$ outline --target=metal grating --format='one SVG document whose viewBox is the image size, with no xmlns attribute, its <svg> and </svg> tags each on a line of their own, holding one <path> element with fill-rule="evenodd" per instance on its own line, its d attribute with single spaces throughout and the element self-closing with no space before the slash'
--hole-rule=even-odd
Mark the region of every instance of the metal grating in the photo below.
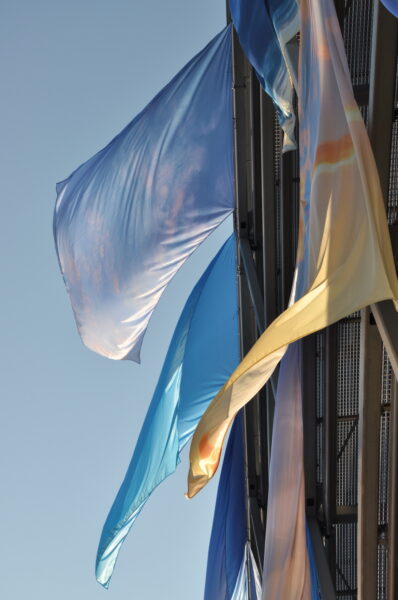
<svg viewBox="0 0 398 600">
<path fill-rule="evenodd" d="M 359 353 L 360 331 L 360 316 L 358 312 L 354 314 L 338 323 L 338 355 L 337 370 L 338 376 L 337 399 L 337 417 L 358 417 L 359 379 Z"/>
<path fill-rule="evenodd" d="M 395 98 L 394 105 L 395 113 L 392 128 L 392 139 L 390 163 L 389 191 L 387 207 L 387 211 L 388 223 L 391 225 L 398 221 L 398 143 L 398 62 L 397 60 L 396 75 Z"/>
<path fill-rule="evenodd" d="M 378 593 L 377 600 L 387 600 L 387 557 L 388 559 L 386 542 L 387 544 L 386 535 L 384 531 L 380 538 L 378 546 L 377 561 L 377 571 Z"/>
<path fill-rule="evenodd" d="M 377 570 L 378 595 L 377 600 L 387 600 L 388 586 L 388 549 L 387 545 L 388 539 L 389 509 L 389 484 L 390 476 L 391 410 L 393 375 L 392 368 L 385 348 L 383 348 L 383 356 L 381 398 L 380 435 L 379 458 L 379 478 L 378 501 L 378 542 L 377 555 L 378 559 Z"/>
<path fill-rule="evenodd" d="M 369 83 L 371 48 L 372 24 L 372 10 L 373 4 L 371 0 L 349 0 L 346 4 L 346 11 L 343 34 L 346 51 L 353 85 L 361 85 Z"/>
<path fill-rule="evenodd" d="M 316 471 L 316 482 L 319 486 L 323 481 L 323 473 L 324 467 L 323 463 L 324 457 L 324 414 L 325 392 L 326 383 L 325 380 L 325 364 L 326 350 L 325 343 L 326 343 L 324 331 L 316 333 L 316 405 L 316 444 L 317 450 Z"/>
<path fill-rule="evenodd" d="M 282 250 L 281 227 L 281 167 L 282 145 L 282 132 L 276 113 L 274 119 L 274 150 L 273 154 L 274 160 L 274 169 L 276 222 L 276 271 L 277 275 L 276 294 L 276 303 L 278 308 L 278 312 L 284 310 L 281 290 L 282 288 L 280 280 L 282 269 Z"/>
<path fill-rule="evenodd" d="M 357 586 L 356 575 L 356 544 L 357 528 L 356 523 L 340 523 L 335 525 L 336 549 L 336 554 L 338 558 L 336 568 L 336 596 L 343 600 L 351 600 L 356 597 Z"/>
</svg>

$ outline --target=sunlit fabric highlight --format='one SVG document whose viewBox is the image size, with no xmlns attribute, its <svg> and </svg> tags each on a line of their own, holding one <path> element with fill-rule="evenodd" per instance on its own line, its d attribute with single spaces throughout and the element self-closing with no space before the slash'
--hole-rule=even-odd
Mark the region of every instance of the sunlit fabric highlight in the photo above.
<svg viewBox="0 0 398 600">
<path fill-rule="evenodd" d="M 189 440 L 203 412 L 220 387 L 228 378 L 239 361 L 239 339 L 237 297 L 235 236 L 232 235 L 211 263 L 193 290 L 184 308 L 175 330 L 158 382 L 127 473 L 103 528 L 97 556 L 96 575 L 99 582 L 107 588 L 120 548 L 127 534 L 151 493 L 168 475 L 175 471 L 181 450 Z"/>
<path fill-rule="evenodd" d="M 218 488 L 216 504 L 208 555 L 204 600 L 232 600 L 239 597 L 247 600 L 247 585 L 248 567 L 247 563 L 248 557 L 246 553 L 247 533 L 244 458 L 243 431 L 243 422 L 242 414 L 238 414 L 232 427 L 225 454 Z"/>
<path fill-rule="evenodd" d="M 247 542 L 245 548 L 244 554 L 236 583 L 235 589 L 230 600 L 261 600 L 261 579 L 249 542 Z M 215 600 L 219 600 L 220 596 L 213 599 Z"/>
<path fill-rule="evenodd" d="M 109 358 L 139 360 L 141 346 L 149 319 L 166 286 L 190 255 L 231 212 L 234 206 L 231 93 L 231 30 L 229 26 L 195 56 L 131 123 L 102 150 L 76 170 L 68 179 L 57 185 L 58 194 L 54 217 L 54 235 L 61 269 L 70 298 L 79 332 L 84 343 L 91 349 Z"/>
<path fill-rule="evenodd" d="M 354 97 L 340 30 L 332 0 L 301 0 L 301 27 L 299 99 L 300 119 L 300 182 L 301 217 L 294 302 L 268 328 L 251 349 L 206 411 L 198 426 L 191 444 L 188 496 L 194 496 L 213 475 L 217 467 L 224 437 L 237 411 L 249 401 L 269 379 L 286 350 L 287 345 L 328 325 L 367 305 L 386 299 L 393 299 L 397 308 L 398 285 L 378 175 L 366 130 Z"/>
<path fill-rule="evenodd" d="M 307 548 L 305 506 L 305 488 L 303 462 L 303 438 L 300 341 L 290 345 L 282 360 L 278 378 L 278 383 L 274 417 L 270 466 L 266 531 L 264 555 L 262 599 L 267 600 L 291 599 L 300 600 L 311 600 L 311 571 Z"/>
<path fill-rule="evenodd" d="M 237 31 L 240 43 L 248 59 L 254 68 L 262 86 L 273 100 L 281 126 L 285 134 L 284 149 L 295 147 L 294 137 L 295 117 L 292 103 L 293 97 L 293 79 L 294 75 L 286 49 L 286 44 L 297 32 L 299 28 L 299 21 L 298 8 L 296 0 L 229 0 L 232 21 Z"/>
</svg>

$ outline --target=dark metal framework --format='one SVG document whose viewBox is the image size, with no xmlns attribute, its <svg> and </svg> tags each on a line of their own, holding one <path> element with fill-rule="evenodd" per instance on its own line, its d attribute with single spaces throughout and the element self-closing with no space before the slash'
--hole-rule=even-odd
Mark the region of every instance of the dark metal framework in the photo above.
<svg viewBox="0 0 398 600">
<path fill-rule="evenodd" d="M 303 341 L 304 450 L 307 518 L 316 560 L 321 598 L 328 599 L 392 600 L 398 597 L 398 319 L 391 302 L 383 302 L 352 315 Z M 233 78 L 236 188 L 237 207 L 235 227 L 237 231 L 241 343 L 242 354 L 246 353 L 263 330 L 287 305 L 292 282 L 297 241 L 299 172 L 297 151 L 282 155 L 280 130 L 271 101 L 261 90 L 256 77 L 244 57 L 234 32 L 233 43 Z M 385 197 L 388 221 L 396 259 L 398 255 L 398 68 L 397 58 L 398 23 L 377 0 L 335 0 L 344 40 L 355 93 L 370 135 Z M 260 571 L 262 566 L 268 489 L 268 466 L 271 446 L 276 375 L 244 410 L 247 486 L 248 537 Z"/>
</svg>

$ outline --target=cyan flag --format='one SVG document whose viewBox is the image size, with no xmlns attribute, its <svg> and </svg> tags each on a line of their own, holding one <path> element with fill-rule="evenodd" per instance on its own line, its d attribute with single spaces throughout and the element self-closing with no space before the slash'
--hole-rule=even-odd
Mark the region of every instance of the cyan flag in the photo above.
<svg viewBox="0 0 398 600">
<path fill-rule="evenodd" d="M 231 28 L 228 27 L 213 39 L 197 56 L 193 58 L 131 123 L 102 150 L 81 166 L 67 179 L 57 186 L 58 194 L 54 217 L 54 234 L 60 265 L 82 340 L 91 349 L 109 358 L 139 360 L 142 341 L 151 315 L 168 283 L 190 255 L 232 211 L 234 206 L 231 93 Z"/>
<path fill-rule="evenodd" d="M 127 473 L 103 528 L 97 556 L 96 575 L 99 582 L 107 588 L 122 543 L 149 496 L 157 485 L 176 469 L 181 451 L 190 438 L 199 420 L 208 404 L 239 362 L 239 343 L 235 238 L 234 233 L 215 257 L 193 290 L 184 308 L 175 330 L 156 389 L 154 394 Z"/>
</svg>

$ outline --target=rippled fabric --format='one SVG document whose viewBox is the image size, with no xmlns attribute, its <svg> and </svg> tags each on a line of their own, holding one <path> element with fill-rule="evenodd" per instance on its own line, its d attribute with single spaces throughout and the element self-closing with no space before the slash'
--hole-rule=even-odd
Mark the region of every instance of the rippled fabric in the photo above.
<svg viewBox="0 0 398 600">
<path fill-rule="evenodd" d="M 288 344 L 323 328 L 365 306 L 386 299 L 393 299 L 398 308 L 398 284 L 378 175 L 366 130 L 354 97 L 341 34 L 332 0 L 302 0 L 300 4 L 301 27 L 299 99 L 300 121 L 300 184 L 301 216 L 296 274 L 292 304 L 268 327 L 243 360 L 206 411 L 197 428 L 191 446 L 188 496 L 193 496 L 206 484 L 216 471 L 225 435 L 235 415 L 264 385 L 285 353 Z"/>
<path fill-rule="evenodd" d="M 271 458 L 270 463 L 268 500 L 263 572 L 263 585 L 262 596 L 263 600 L 278 600 L 282 598 L 300 600 L 311 600 L 311 570 L 307 550 L 305 504 L 305 483 L 304 478 L 301 361 L 300 342 L 294 342 L 288 349 L 281 362 L 279 374 L 273 428 Z"/>
<path fill-rule="evenodd" d="M 252 552 L 249 543 L 246 543 L 244 554 L 241 565 L 236 584 L 231 600 L 261 600 L 261 581 L 257 566 Z M 218 597 L 213 600 L 218 600 L 222 597 Z"/>
<path fill-rule="evenodd" d="M 231 600 L 237 584 L 241 566 L 245 556 L 245 550 L 247 538 L 245 481 L 243 431 L 243 423 L 242 414 L 238 414 L 232 427 L 223 461 L 223 465 L 219 482 L 211 536 L 208 555 L 204 600 Z M 240 583 L 241 588 L 244 584 L 243 579 Z"/>
<path fill-rule="evenodd" d="M 286 44 L 297 32 L 299 28 L 299 22 L 298 9 L 296 0 L 229 0 L 231 16 L 242 47 L 248 59 L 256 71 L 262 86 L 273 100 L 281 126 L 285 134 L 284 143 L 284 149 L 295 148 L 294 136 L 295 118 L 292 104 L 293 96 L 292 71 L 286 49 Z"/>
<path fill-rule="evenodd" d="M 80 335 L 89 348 L 109 358 L 139 360 L 142 341 L 150 317 L 166 286 L 190 255 L 231 212 L 234 206 L 231 93 L 231 29 L 227 28 L 217 36 L 195 57 L 180 72 L 129 125 L 102 150 L 56 187 L 58 194 L 54 217 L 54 235 L 60 264 Z"/>
<path fill-rule="evenodd" d="M 394 16 L 398 18 L 398 0 L 381 0 L 381 1 L 384 5 Z"/>
<path fill-rule="evenodd" d="M 228 378 L 239 361 L 239 338 L 237 297 L 235 236 L 232 235 L 211 263 L 193 290 L 184 308 L 175 330 L 158 382 L 127 473 L 105 523 L 99 545 L 96 566 L 96 575 L 99 582 L 107 588 L 121 546 L 129 530 L 155 487 L 176 469 L 181 451 L 190 438 L 203 412 L 219 388 Z"/>
</svg>

